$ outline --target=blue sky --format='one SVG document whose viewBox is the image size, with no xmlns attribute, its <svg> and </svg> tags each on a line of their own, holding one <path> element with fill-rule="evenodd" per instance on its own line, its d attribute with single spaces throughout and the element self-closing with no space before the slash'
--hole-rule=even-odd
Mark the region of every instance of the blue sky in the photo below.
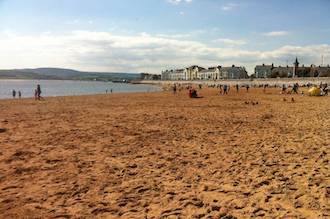
<svg viewBox="0 0 330 219">
<path fill-rule="evenodd" d="M 189 65 L 196 64 L 206 67 L 214 65 L 230 65 L 234 64 L 245 66 L 251 74 L 255 65 L 262 63 L 274 63 L 278 65 L 291 64 L 296 55 L 305 65 L 316 64 L 321 64 L 321 57 L 323 53 L 325 64 L 330 63 L 330 1 L 324 0 L 160 0 L 0 0 L 0 68 L 51 67 L 62 67 L 93 71 L 149 72 L 158 73 L 163 69 L 184 67 Z"/>
</svg>

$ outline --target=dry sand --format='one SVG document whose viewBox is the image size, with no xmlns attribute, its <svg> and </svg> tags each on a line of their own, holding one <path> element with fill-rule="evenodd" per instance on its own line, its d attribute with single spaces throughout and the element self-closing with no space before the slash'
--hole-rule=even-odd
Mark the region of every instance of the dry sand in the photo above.
<svg viewBox="0 0 330 219">
<path fill-rule="evenodd" d="M 330 103 L 330 97 L 312 97 L 293 95 L 295 102 L 291 103 L 291 96 L 286 96 L 287 101 L 283 101 L 284 96 L 280 95 L 278 90 L 270 90 L 264 95 L 261 89 L 238 95 L 232 90 L 230 96 L 217 96 L 215 90 L 202 90 L 202 99 L 189 99 L 186 92 L 176 95 L 169 93 L 123 94 L 49 98 L 40 102 L 29 99 L 23 100 L 0 100 L 0 213 L 1 218 L 179 218 L 330 218 Z M 259 102 L 254 106 L 250 101 Z"/>
</svg>

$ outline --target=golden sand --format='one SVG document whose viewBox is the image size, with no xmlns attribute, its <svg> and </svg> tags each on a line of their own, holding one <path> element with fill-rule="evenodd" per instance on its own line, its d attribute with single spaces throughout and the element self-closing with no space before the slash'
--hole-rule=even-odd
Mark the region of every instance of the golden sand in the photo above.
<svg viewBox="0 0 330 219">
<path fill-rule="evenodd" d="M 186 91 L 174 96 L 170 93 L 122 94 L 48 98 L 40 102 L 29 99 L 0 101 L 0 218 L 142 218 L 310 218 L 330 218 L 330 97 L 310 97 L 298 95 L 280 95 L 278 89 L 268 90 L 265 95 L 261 90 L 251 89 L 248 95 L 243 90 L 239 96 L 233 88 L 229 96 L 218 96 L 216 90 L 205 90 L 199 92 L 205 97 L 200 99 L 188 99 Z"/>
</svg>

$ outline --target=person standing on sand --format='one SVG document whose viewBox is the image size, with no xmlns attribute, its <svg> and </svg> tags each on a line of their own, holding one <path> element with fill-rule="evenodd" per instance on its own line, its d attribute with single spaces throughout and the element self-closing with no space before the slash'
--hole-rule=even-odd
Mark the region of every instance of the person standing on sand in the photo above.
<svg viewBox="0 0 330 219">
<path fill-rule="evenodd" d="M 240 85 L 236 84 L 236 88 L 237 94 L 239 91 L 239 86 Z"/>
<path fill-rule="evenodd" d="M 226 84 L 224 85 L 223 86 L 223 94 L 226 95 L 228 94 L 228 85 Z"/>
<path fill-rule="evenodd" d="M 293 93 L 298 94 L 299 84 L 297 83 L 296 82 L 293 86 L 291 93 Z"/>
<path fill-rule="evenodd" d="M 21 99 L 22 95 L 21 91 L 18 91 L 18 95 L 19 99 Z"/>
<path fill-rule="evenodd" d="M 16 98 L 16 91 L 14 90 L 12 90 L 12 94 L 13 98 Z"/>
<path fill-rule="evenodd" d="M 224 94 L 223 93 L 223 86 L 221 84 L 219 85 L 220 95 Z"/>
<path fill-rule="evenodd" d="M 287 89 L 285 84 L 283 84 L 282 87 L 282 92 L 280 93 L 285 94 L 286 93 L 286 89 Z"/>
<path fill-rule="evenodd" d="M 250 86 L 248 85 L 246 85 L 247 94 L 249 91 Z"/>
<path fill-rule="evenodd" d="M 268 84 L 264 84 L 263 87 L 263 92 L 266 93 L 266 89 L 268 86 Z"/>
<path fill-rule="evenodd" d="M 39 100 L 41 100 L 41 93 L 42 93 L 40 84 L 38 84 L 37 87 L 36 92 L 38 101 Z"/>
</svg>

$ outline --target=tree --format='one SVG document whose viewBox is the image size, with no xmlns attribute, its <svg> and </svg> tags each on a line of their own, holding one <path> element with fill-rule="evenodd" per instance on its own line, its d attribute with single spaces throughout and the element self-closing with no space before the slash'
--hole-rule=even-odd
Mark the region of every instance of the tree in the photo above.
<svg viewBox="0 0 330 219">
<path fill-rule="evenodd" d="M 278 71 L 272 71 L 270 75 L 270 78 L 275 78 L 280 77 L 280 75 Z"/>
</svg>

